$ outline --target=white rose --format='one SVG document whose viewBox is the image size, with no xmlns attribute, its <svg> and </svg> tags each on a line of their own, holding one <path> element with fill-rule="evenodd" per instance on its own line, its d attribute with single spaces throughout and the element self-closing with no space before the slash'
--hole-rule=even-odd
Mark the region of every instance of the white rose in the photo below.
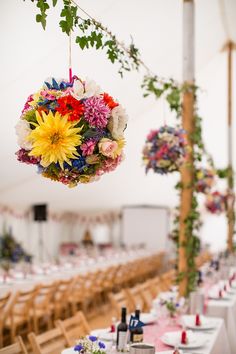
<svg viewBox="0 0 236 354">
<path fill-rule="evenodd" d="M 97 96 L 97 95 L 101 94 L 101 90 L 100 86 L 97 85 L 95 81 L 87 79 L 86 78 L 85 87 L 85 95 L 86 95 L 85 97 Z"/>
<path fill-rule="evenodd" d="M 83 83 L 79 80 L 75 80 L 73 86 L 73 90 L 71 92 L 72 96 L 75 98 L 79 100 L 83 98 L 84 98 L 84 87 Z"/>
<path fill-rule="evenodd" d="M 32 132 L 31 131 L 29 123 L 25 120 L 20 119 L 17 123 L 15 127 L 16 132 L 17 136 L 18 137 L 17 142 L 20 147 L 25 149 L 27 150 L 31 150 L 32 148 L 32 144 L 28 141 L 27 140 L 28 135 Z"/>
<path fill-rule="evenodd" d="M 124 108 L 120 105 L 112 109 L 111 113 L 111 117 L 109 120 L 108 124 L 108 128 L 111 133 L 113 138 L 119 140 L 117 139 L 122 139 L 124 135 L 124 131 L 126 127 L 128 119 L 128 117 Z"/>
<path fill-rule="evenodd" d="M 73 85 L 73 89 L 71 93 L 73 96 L 75 98 L 79 100 L 81 99 L 99 95 L 101 92 L 101 88 L 92 80 L 86 80 L 84 84 L 79 80 L 75 80 Z"/>
</svg>

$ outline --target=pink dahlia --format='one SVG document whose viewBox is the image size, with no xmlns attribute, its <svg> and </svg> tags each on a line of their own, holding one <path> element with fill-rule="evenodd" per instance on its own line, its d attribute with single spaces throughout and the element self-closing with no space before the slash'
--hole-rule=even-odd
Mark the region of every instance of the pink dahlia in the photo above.
<svg viewBox="0 0 236 354">
<path fill-rule="evenodd" d="M 91 139 L 83 143 L 80 147 L 80 148 L 82 151 L 82 155 L 85 156 L 92 155 L 94 151 L 94 149 L 96 145 L 96 141 L 95 141 Z"/>
<path fill-rule="evenodd" d="M 59 91 L 53 90 L 49 90 L 51 91 L 45 90 L 43 90 L 39 93 L 46 99 L 51 100 L 55 100 L 56 98 L 56 93 Z M 52 93 L 55 92 L 55 95 Z"/>
<path fill-rule="evenodd" d="M 84 101 L 84 108 L 85 106 L 84 116 L 85 120 L 87 120 L 90 125 L 95 127 L 102 128 L 106 127 L 110 113 L 111 112 L 109 108 L 105 103 L 101 97 L 98 97 L 94 96 L 89 98 Z"/>
</svg>

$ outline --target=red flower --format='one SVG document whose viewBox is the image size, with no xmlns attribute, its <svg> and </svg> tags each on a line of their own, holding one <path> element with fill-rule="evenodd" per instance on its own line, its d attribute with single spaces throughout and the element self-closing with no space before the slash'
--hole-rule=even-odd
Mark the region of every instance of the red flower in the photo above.
<svg viewBox="0 0 236 354">
<path fill-rule="evenodd" d="M 103 100 L 106 104 L 111 110 L 117 106 L 120 105 L 114 101 L 113 98 L 106 93 L 104 93 L 103 96 Z"/>
<path fill-rule="evenodd" d="M 84 112 L 84 107 L 82 103 L 73 97 L 74 96 L 68 95 L 70 96 L 66 96 L 58 98 L 57 103 L 58 103 L 58 107 L 56 107 L 56 110 L 62 115 L 70 114 L 69 115 L 68 120 L 71 121 L 73 121 L 80 120 L 80 119 Z"/>
<path fill-rule="evenodd" d="M 158 151 L 157 151 L 155 155 L 155 159 L 157 160 L 161 159 L 164 155 L 168 153 L 169 149 L 167 145 L 162 145 Z"/>
</svg>

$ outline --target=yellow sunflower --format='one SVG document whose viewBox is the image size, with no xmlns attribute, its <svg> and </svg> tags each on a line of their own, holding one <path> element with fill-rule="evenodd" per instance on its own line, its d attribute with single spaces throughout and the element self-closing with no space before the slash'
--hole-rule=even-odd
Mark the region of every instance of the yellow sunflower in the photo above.
<svg viewBox="0 0 236 354">
<path fill-rule="evenodd" d="M 36 113 L 37 123 L 30 123 L 35 125 L 35 129 L 29 134 L 28 139 L 32 144 L 32 149 L 29 155 L 41 158 L 41 165 L 45 167 L 49 166 L 52 163 L 59 163 L 61 168 L 63 169 L 63 163 L 66 162 L 71 165 L 70 159 L 75 159 L 79 155 L 76 149 L 77 146 L 81 145 L 81 135 L 79 134 L 82 128 L 75 128 L 76 122 L 68 122 L 68 115 L 62 116 L 57 112 L 54 115 L 51 111 L 47 114 L 41 111 L 42 117 L 37 111 Z"/>
</svg>

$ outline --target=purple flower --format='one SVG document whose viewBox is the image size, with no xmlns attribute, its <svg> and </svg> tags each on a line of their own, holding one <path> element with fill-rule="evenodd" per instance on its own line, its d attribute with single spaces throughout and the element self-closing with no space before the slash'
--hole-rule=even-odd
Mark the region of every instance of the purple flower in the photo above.
<svg viewBox="0 0 236 354">
<path fill-rule="evenodd" d="M 79 344 L 74 347 L 74 351 L 79 351 L 79 352 L 85 348 L 80 344 Z"/>
<path fill-rule="evenodd" d="M 104 103 L 103 99 L 99 97 L 94 96 L 89 98 L 84 101 L 84 108 L 85 106 L 84 117 L 86 121 L 88 121 L 89 124 L 94 127 L 102 128 L 106 127 L 110 113 L 111 112 L 108 106 Z"/>
<path fill-rule="evenodd" d="M 104 343 L 102 342 L 98 342 L 98 344 L 100 348 L 101 349 L 105 349 L 106 347 Z"/>
<path fill-rule="evenodd" d="M 95 336 L 89 336 L 89 340 L 93 342 L 95 342 L 97 339 L 97 337 Z"/>
</svg>

